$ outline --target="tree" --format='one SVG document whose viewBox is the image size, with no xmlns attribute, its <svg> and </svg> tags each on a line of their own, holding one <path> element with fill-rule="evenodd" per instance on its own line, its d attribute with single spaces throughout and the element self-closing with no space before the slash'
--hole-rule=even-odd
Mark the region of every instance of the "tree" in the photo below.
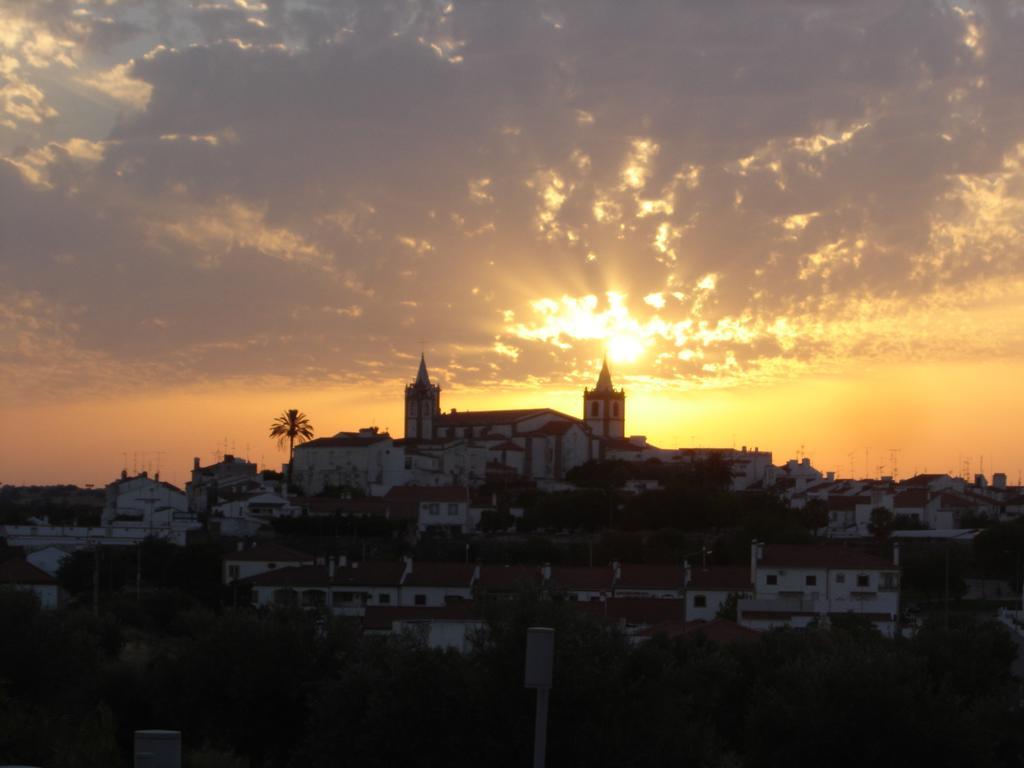
<svg viewBox="0 0 1024 768">
<path fill-rule="evenodd" d="M 827 527 L 829 520 L 829 516 L 828 503 L 823 499 L 819 498 L 809 499 L 799 513 L 800 521 L 807 529 L 815 533 L 821 529 Z"/>
<path fill-rule="evenodd" d="M 880 541 L 886 540 L 894 528 L 894 516 L 891 510 L 885 507 L 879 506 L 871 510 L 871 515 L 868 527 L 870 532 Z"/>
<path fill-rule="evenodd" d="M 313 428 L 307 416 L 296 409 L 290 409 L 285 411 L 273 421 L 270 430 L 270 438 L 277 438 L 278 447 L 283 447 L 287 443 L 289 452 L 288 471 L 288 482 L 291 484 L 295 441 L 302 443 L 312 439 L 314 433 Z"/>
</svg>

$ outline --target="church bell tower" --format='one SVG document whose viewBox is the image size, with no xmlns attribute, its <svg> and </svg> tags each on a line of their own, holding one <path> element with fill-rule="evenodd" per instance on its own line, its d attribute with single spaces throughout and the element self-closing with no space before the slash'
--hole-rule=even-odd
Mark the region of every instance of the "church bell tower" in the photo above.
<svg viewBox="0 0 1024 768">
<path fill-rule="evenodd" d="M 429 440 L 434 438 L 434 418 L 440 415 L 440 386 L 431 384 L 423 355 L 422 355 L 417 375 L 414 383 L 407 385 L 405 391 L 405 439 Z"/>
<path fill-rule="evenodd" d="M 601 437 L 620 438 L 625 437 L 625 393 L 623 389 L 614 390 L 606 358 L 604 359 L 595 389 L 584 389 L 584 420 L 595 436 Z"/>
</svg>

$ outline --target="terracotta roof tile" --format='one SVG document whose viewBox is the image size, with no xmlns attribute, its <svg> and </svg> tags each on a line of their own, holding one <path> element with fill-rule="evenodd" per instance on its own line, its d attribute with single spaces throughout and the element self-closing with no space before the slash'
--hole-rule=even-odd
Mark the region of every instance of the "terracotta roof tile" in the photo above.
<svg viewBox="0 0 1024 768">
<path fill-rule="evenodd" d="M 429 562 L 415 561 L 412 570 L 403 583 L 404 586 L 439 587 L 454 587 L 467 588 L 471 586 L 475 570 L 475 565 L 471 564 L 444 562 Z"/>
<path fill-rule="evenodd" d="M 613 572 L 610 566 L 599 567 L 553 566 L 551 572 L 550 582 L 552 587 L 571 590 L 610 590 L 612 586 Z"/>
<path fill-rule="evenodd" d="M 539 567 L 534 565 L 481 565 L 478 584 L 481 589 L 487 591 L 517 591 L 530 587 L 539 587 L 542 581 L 542 575 Z"/>
<path fill-rule="evenodd" d="M 682 589 L 684 573 L 682 566 L 668 565 L 651 565 L 622 563 L 620 567 L 620 577 L 616 585 L 617 588 L 635 589 L 642 588 L 673 589 Z"/>
<path fill-rule="evenodd" d="M 0 563 L 0 585 L 10 584 L 17 585 L 57 585 L 57 580 L 23 558 L 13 558 Z"/>
<path fill-rule="evenodd" d="M 311 554 L 292 549 L 276 542 L 264 542 L 246 550 L 232 552 L 224 554 L 222 559 L 226 562 L 278 562 L 313 563 L 316 558 Z"/>
</svg>

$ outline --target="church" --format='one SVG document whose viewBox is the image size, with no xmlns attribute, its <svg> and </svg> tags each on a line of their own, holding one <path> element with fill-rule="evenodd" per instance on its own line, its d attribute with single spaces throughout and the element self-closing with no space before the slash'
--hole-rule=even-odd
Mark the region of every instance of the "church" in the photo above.
<svg viewBox="0 0 1024 768">
<path fill-rule="evenodd" d="M 397 439 L 372 427 L 318 439 L 295 447 L 294 478 L 306 494 L 315 494 L 330 486 L 352 485 L 372 495 L 382 495 L 395 486 L 409 485 L 428 486 L 453 485 L 475 487 L 487 483 L 530 482 L 547 488 L 560 486 L 570 470 L 592 459 L 622 457 L 635 458 L 650 448 L 642 438 L 625 439 L 625 391 L 614 388 L 606 360 L 603 364 L 595 386 L 583 390 L 582 414 L 579 418 L 549 408 L 479 411 L 441 410 L 441 386 L 432 382 L 423 355 L 414 381 L 405 387 L 404 437 Z"/>
<path fill-rule="evenodd" d="M 442 411 L 440 406 L 441 388 L 430 380 L 425 359 L 422 355 L 414 383 L 405 386 L 405 443 L 407 456 L 431 456 L 441 445 L 452 451 L 459 444 L 479 455 L 465 468 L 473 478 L 504 473 L 539 481 L 559 481 L 571 469 L 591 459 L 603 458 L 613 451 L 635 445 L 625 439 L 625 391 L 614 387 L 606 359 L 603 363 L 595 387 L 583 391 L 582 419 L 547 408 L 485 411 Z"/>
<path fill-rule="evenodd" d="M 605 359 L 594 387 L 583 389 L 580 418 L 547 408 L 477 411 L 441 410 L 441 387 L 430 379 L 425 358 L 422 354 L 414 381 L 404 387 L 404 437 L 397 439 L 372 427 L 313 440 L 295 447 L 294 481 L 308 495 L 316 495 L 333 486 L 354 486 L 373 496 L 383 496 L 396 486 L 459 486 L 463 487 L 528 482 L 548 491 L 564 488 L 568 471 L 591 460 L 606 459 L 684 463 L 716 454 L 732 464 L 735 488 L 745 488 L 762 481 L 771 466 L 771 453 L 752 450 L 693 448 L 662 449 L 648 443 L 643 436 L 626 436 L 626 399 L 624 390 L 615 388 Z"/>
</svg>

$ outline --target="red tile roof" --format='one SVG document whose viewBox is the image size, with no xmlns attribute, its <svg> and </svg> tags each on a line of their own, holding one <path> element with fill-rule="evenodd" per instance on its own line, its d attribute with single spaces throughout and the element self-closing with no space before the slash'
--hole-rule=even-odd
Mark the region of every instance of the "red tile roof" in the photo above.
<svg viewBox="0 0 1024 768">
<path fill-rule="evenodd" d="M 622 563 L 620 567 L 620 577 L 616 585 L 617 588 L 634 589 L 646 588 L 663 589 L 682 589 L 684 573 L 682 566 L 670 565 L 651 565 Z"/>
<path fill-rule="evenodd" d="M 554 566 L 551 570 L 550 582 L 552 587 L 571 590 L 586 590 L 593 591 L 610 590 L 612 586 L 613 572 L 610 566 L 598 567 Z"/>
<path fill-rule="evenodd" d="M 948 479 L 950 476 L 943 474 L 918 474 L 901 482 L 900 485 L 927 485 L 935 481 L 942 479 Z"/>
<path fill-rule="evenodd" d="M 538 408 L 536 409 L 523 409 L 480 411 L 461 411 L 442 414 L 434 419 L 436 427 L 459 426 L 493 426 L 507 424 L 511 424 L 531 418 L 548 414 L 575 422 L 580 420 L 547 408 Z"/>
<path fill-rule="evenodd" d="M 891 560 L 860 550 L 848 547 L 827 545 L 764 545 L 763 554 L 758 563 L 759 567 L 790 568 L 857 569 L 898 570 Z"/>
<path fill-rule="evenodd" d="M 318 438 L 295 446 L 296 451 L 314 448 L 365 448 L 384 440 L 390 440 L 391 436 L 387 432 L 365 436 L 342 436 Z"/>
<path fill-rule="evenodd" d="M 57 580 L 23 558 L 13 558 L 0 563 L 0 585 L 57 585 Z"/>
<path fill-rule="evenodd" d="M 481 565 L 478 584 L 481 589 L 487 591 L 517 591 L 529 587 L 539 587 L 542 581 L 542 575 L 539 567 L 534 565 Z"/>
<path fill-rule="evenodd" d="M 745 591 L 753 589 L 750 568 L 747 564 L 743 566 L 712 566 L 705 568 L 694 568 L 691 572 L 691 577 L 686 589 Z"/>
<path fill-rule="evenodd" d="M 277 569 L 243 579 L 243 582 L 256 586 L 303 588 L 308 587 L 399 587 L 405 567 L 402 563 L 364 561 L 351 566 L 336 568 L 334 580 L 329 578 L 327 565 L 316 565 L 300 566 Z"/>
<path fill-rule="evenodd" d="M 444 562 L 430 562 L 414 561 L 412 571 L 406 578 L 402 586 L 441 587 L 456 587 L 467 588 L 471 586 L 475 570 L 475 565 L 471 564 Z"/>
<path fill-rule="evenodd" d="M 292 549 L 276 542 L 264 542 L 245 550 L 226 553 L 223 557 L 224 562 L 280 562 L 311 563 L 315 562 L 315 557 L 311 554 Z"/>
</svg>

